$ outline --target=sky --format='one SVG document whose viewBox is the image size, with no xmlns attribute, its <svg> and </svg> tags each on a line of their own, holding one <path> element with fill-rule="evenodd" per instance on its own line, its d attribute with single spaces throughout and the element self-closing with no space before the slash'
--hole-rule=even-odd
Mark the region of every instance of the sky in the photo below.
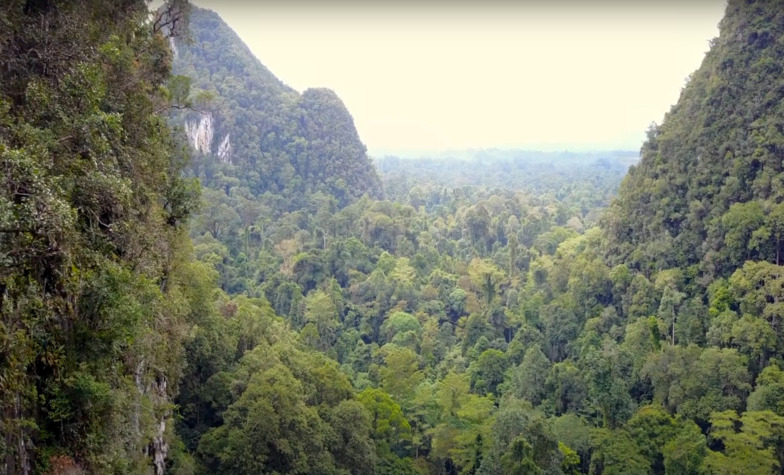
<svg viewBox="0 0 784 475">
<path fill-rule="evenodd" d="M 650 123 L 659 122 L 677 99 L 688 75 L 698 68 L 723 15 L 726 0 L 586 1 L 450 2 L 352 2 L 197 0 L 193 3 L 216 11 L 276 77 L 300 92 L 310 87 L 328 87 L 338 94 L 351 113 L 360 136 L 371 155 L 396 154 L 400 155 L 470 148 L 519 148 L 549 150 L 639 149 Z"/>
</svg>

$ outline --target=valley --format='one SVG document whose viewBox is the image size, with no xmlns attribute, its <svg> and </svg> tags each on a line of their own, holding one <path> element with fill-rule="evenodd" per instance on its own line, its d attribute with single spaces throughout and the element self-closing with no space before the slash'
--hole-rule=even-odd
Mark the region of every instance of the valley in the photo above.
<svg viewBox="0 0 784 475">
<path fill-rule="evenodd" d="M 0 22 L 14 27 L 0 33 L 0 162 L 5 170 L 0 210 L 0 473 L 79 474 L 83 473 L 574 474 L 780 474 L 784 463 L 784 317 L 781 252 L 784 227 L 784 81 L 784 12 L 780 1 L 730 0 L 717 38 L 661 124 L 651 124 L 641 150 L 543 151 L 508 148 L 459 149 L 414 157 L 368 155 L 350 112 L 335 92 L 324 87 L 295 91 L 267 69 L 217 13 L 180 1 L 167 2 L 149 21 L 146 1 L 13 2 L 0 9 Z M 28 52 L 54 44 L 45 57 Z"/>
</svg>

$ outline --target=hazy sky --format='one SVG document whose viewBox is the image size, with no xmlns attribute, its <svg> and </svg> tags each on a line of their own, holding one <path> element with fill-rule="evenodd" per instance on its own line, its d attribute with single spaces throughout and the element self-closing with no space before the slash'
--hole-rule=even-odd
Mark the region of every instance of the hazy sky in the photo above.
<svg viewBox="0 0 784 475">
<path fill-rule="evenodd" d="M 217 11 L 277 77 L 300 92 L 309 87 L 328 87 L 337 92 L 351 112 L 360 135 L 372 155 L 405 151 L 493 147 L 517 147 L 549 149 L 639 148 L 649 123 L 659 122 L 678 96 L 687 76 L 699 66 L 723 14 L 725 0 L 595 2 L 559 1 L 467 3 L 361 2 L 263 2 L 220 0 L 195 0 L 195 4 Z"/>
</svg>

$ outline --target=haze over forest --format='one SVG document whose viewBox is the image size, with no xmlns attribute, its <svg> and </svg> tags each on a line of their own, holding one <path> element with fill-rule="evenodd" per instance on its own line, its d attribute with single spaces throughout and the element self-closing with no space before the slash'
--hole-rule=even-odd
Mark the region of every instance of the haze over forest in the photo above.
<svg viewBox="0 0 784 475">
<path fill-rule="evenodd" d="M 432 7 L 308 7 L 295 16 L 287 7 L 260 5 L 241 11 L 222 1 L 215 11 L 181 0 L 10 0 L 0 3 L 0 259 L 0 474 L 322 474 L 337 475 L 674 474 L 782 474 L 784 465 L 784 0 L 729 0 L 726 4 L 674 2 L 635 8 L 536 6 L 443 9 Z"/>
</svg>

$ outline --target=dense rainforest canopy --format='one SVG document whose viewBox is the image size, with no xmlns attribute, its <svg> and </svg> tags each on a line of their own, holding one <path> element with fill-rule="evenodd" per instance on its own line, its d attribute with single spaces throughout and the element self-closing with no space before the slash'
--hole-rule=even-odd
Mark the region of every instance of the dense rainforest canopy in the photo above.
<svg viewBox="0 0 784 475">
<path fill-rule="evenodd" d="M 784 124 L 784 4 L 779 0 L 731 0 L 709 53 L 661 125 L 652 126 L 637 162 L 637 152 L 557 153 L 492 150 L 455 153 L 451 158 L 369 158 L 343 102 L 330 90 L 293 91 L 266 69 L 215 13 L 173 1 L 150 16 L 145 1 L 10 1 L 0 6 L 0 158 L 4 171 L 0 211 L 0 473 L 105 473 L 500 474 L 531 473 L 684 474 L 688 473 L 775 474 L 784 468 L 784 274 L 782 265 Z"/>
</svg>

